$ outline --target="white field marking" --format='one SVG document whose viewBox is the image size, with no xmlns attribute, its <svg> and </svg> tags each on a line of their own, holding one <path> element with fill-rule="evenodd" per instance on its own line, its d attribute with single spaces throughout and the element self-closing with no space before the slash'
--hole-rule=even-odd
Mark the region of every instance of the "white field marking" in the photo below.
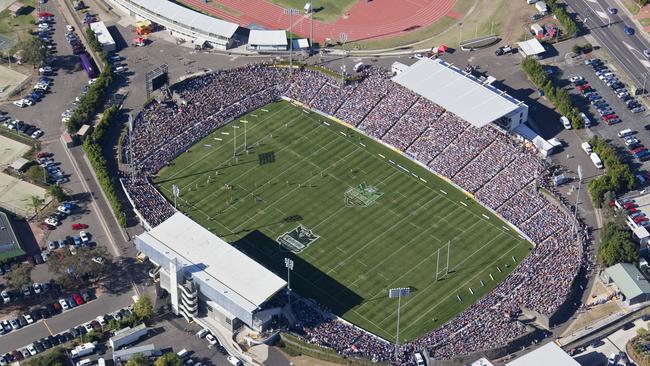
<svg viewBox="0 0 650 366">
<path fill-rule="evenodd" d="M 248 121 L 246 120 L 240 120 L 240 122 L 244 123 L 248 123 Z M 251 116 L 255 116 L 257 115 L 253 115 Z"/>
<path fill-rule="evenodd" d="M 421 179 L 419 180 L 425 183 L 426 183 L 428 182 L 424 179 L 422 178 L 418 178 Z"/>
<path fill-rule="evenodd" d="M 330 124 L 328 122 L 324 121 L 323 120 L 323 124 L 328 125 L 326 126 L 330 126 Z"/>
<path fill-rule="evenodd" d="M 422 317 L 426 315 L 438 307 L 441 303 L 454 294 L 451 293 L 442 299 L 436 304 L 417 318 L 414 320 L 403 329 L 408 329 L 419 321 Z M 483 273 L 478 273 L 460 286 L 459 288 L 465 287 L 468 284 L 473 281 Z M 517 247 L 517 244 L 509 250 L 504 253 L 498 258 L 489 265 L 491 265 L 502 259 L 505 256 L 511 251 Z M 414 299 L 420 294 L 424 292 L 425 289 L 416 293 L 415 296 L 409 298 L 409 299 L 406 303 L 410 302 Z"/>
<path fill-rule="evenodd" d="M 509 231 L 511 230 L 507 227 L 502 225 L 502 228 L 505 230 Z"/>
<path fill-rule="evenodd" d="M 291 194 L 300 188 L 295 188 L 289 191 L 281 197 L 268 205 L 267 208 L 269 208 L 277 203 L 282 201 L 287 195 Z M 331 167 L 336 165 L 340 161 L 345 159 L 354 153 L 356 153 L 358 149 L 355 144 L 355 150 L 354 150 L 345 156 L 339 159 L 337 162 L 330 166 Z M 308 179 L 304 182 L 302 183 L 306 183 L 308 182 L 316 177 L 320 177 L 317 175 Z M 248 220 L 236 227 L 236 229 L 245 224 Z M 319 168 L 321 168 L 314 164 L 310 161 L 307 163 L 309 163 Z M 333 177 L 334 177 L 340 181 L 341 180 L 337 178 L 333 175 L 329 175 Z M 330 168 L 326 168 L 322 170 L 324 171 Z M 333 140 L 329 142 L 333 142 L 336 140 Z M 283 172 L 283 173 L 287 171 L 288 169 Z M 250 193 L 255 192 L 254 190 Z"/>
<path fill-rule="evenodd" d="M 389 159 L 389 161 L 388 159 L 389 163 L 393 164 L 394 166 L 395 164 L 395 162 L 394 161 Z"/>
<path fill-rule="evenodd" d="M 498 222 L 491 221 L 489 224 L 498 229 L 499 228 L 498 223 Z M 430 191 L 434 192 L 436 188 L 429 187 L 429 186 L 425 184 L 424 187 Z M 478 218 L 479 217 L 477 213 L 472 212 L 471 209 L 468 209 L 468 212 L 472 215 Z M 518 237 L 522 239 L 523 240 L 527 240 L 519 235 L 509 234 L 510 236 L 514 238 Z M 445 198 L 445 199 L 454 204 L 459 204 L 451 200 L 451 198 L 442 196 Z M 361 150 L 364 152 L 371 155 L 372 157 L 372 153 L 368 152 L 368 150 Z M 347 142 L 353 144 L 352 140 L 346 139 Z M 313 121 L 317 121 L 317 120 L 310 116 L 310 117 Z M 328 130 L 329 132 L 334 134 L 335 132 Z M 379 154 L 381 157 L 385 157 L 383 155 Z M 431 174 L 436 174 L 432 172 L 431 172 Z"/>
<path fill-rule="evenodd" d="M 385 159 L 385 156 L 381 154 L 378 153 L 377 155 L 382 158 Z"/>
<path fill-rule="evenodd" d="M 363 147 L 364 147 L 365 149 L 366 145 L 360 142 L 359 144 Z"/>
<path fill-rule="evenodd" d="M 214 140 L 220 141 L 224 141 L 220 138 L 215 137 Z"/>
<path fill-rule="evenodd" d="M 335 248 L 344 253 L 345 253 L 345 251 L 338 246 Z"/>
<path fill-rule="evenodd" d="M 439 189 L 440 192 L 446 195 L 447 195 L 447 192 L 443 191 L 445 190 Z"/>
<path fill-rule="evenodd" d="M 254 167 L 243 172 L 239 175 L 230 179 L 230 182 L 233 183 L 242 177 L 255 169 Z M 285 170 L 277 176 L 284 174 L 288 170 L 293 168 L 294 166 L 303 162 L 302 160 L 309 159 L 308 155 L 307 157 L 303 157 L 303 159 L 297 162 L 290 167 Z M 218 193 L 218 191 L 215 191 L 210 194 L 195 202 L 197 204 L 202 201 Z M 307 137 L 311 132 L 316 131 L 314 128 L 313 130 L 302 136 L 298 139 L 293 141 L 292 143 L 300 140 Z M 291 147 L 291 144 L 288 144 L 281 149 L 277 151 L 280 152 Z M 249 192 L 249 194 L 253 193 L 258 189 L 263 187 L 269 182 L 267 182 L 255 190 Z M 191 181 L 190 185 L 194 183 L 196 180 L 192 182 Z M 221 169 L 220 165 L 217 169 Z M 232 205 L 232 207 L 236 205 Z M 231 159 L 227 160 L 230 161 Z M 196 178 L 199 179 L 201 178 Z"/>
<path fill-rule="evenodd" d="M 346 133 L 342 131 L 339 131 L 340 135 L 341 133 L 342 135 L 347 137 Z"/>
<path fill-rule="evenodd" d="M 270 112 L 266 109 L 260 109 L 264 112 Z"/>
<path fill-rule="evenodd" d="M 230 135 L 230 133 L 228 132 L 221 132 L 221 135 Z"/>
<path fill-rule="evenodd" d="M 409 172 L 410 174 L 410 171 L 404 167 L 398 164 L 397 165 L 397 166 L 408 174 Z"/>
<path fill-rule="evenodd" d="M 469 206 L 465 203 L 461 201 L 460 200 L 460 204 L 466 207 L 467 207 Z"/>
<path fill-rule="evenodd" d="M 489 216 L 488 216 L 484 214 L 482 214 L 483 217 L 488 220 L 490 219 Z"/>
<path fill-rule="evenodd" d="M 207 153 L 200 158 L 194 161 L 168 178 L 169 179 L 171 179 L 175 177 L 188 169 L 194 165 L 197 164 L 205 159 L 210 155 L 219 151 L 219 149 L 216 150 L 211 152 Z M 262 121 L 262 122 L 272 118 L 272 116 L 285 110 L 289 108 L 288 105 L 287 107 L 278 109 L 278 110 L 267 117 Z M 256 127 L 256 126 L 260 126 L 264 125 L 261 122 L 260 124 L 256 124 L 250 128 L 249 129 L 249 130 Z M 226 163 L 233 159 L 231 158 L 225 161 L 224 163 Z"/>
<path fill-rule="evenodd" d="M 405 215 L 403 218 L 397 221 L 392 225 L 381 233 L 376 236 L 370 240 L 365 244 L 349 255 L 351 257 L 352 257 L 362 250 L 363 250 L 369 245 L 387 233 L 393 230 L 393 228 L 400 224 L 405 220 L 410 219 L 410 215 Z M 434 196 L 425 203 L 421 208 L 418 208 L 414 211 L 418 211 L 422 208 L 426 208 L 427 205 L 433 201 L 433 200 L 438 198 L 438 196 Z"/>
<path fill-rule="evenodd" d="M 416 178 L 419 178 L 418 175 L 414 174 L 416 173 L 411 173 L 412 176 Z"/>
<path fill-rule="evenodd" d="M 410 243 L 415 241 L 421 236 L 427 234 L 428 236 L 428 231 L 420 231 L 420 232 L 403 245 L 402 245 L 388 256 L 384 258 L 380 261 L 370 268 L 366 270 L 366 273 L 371 273 L 379 266 L 390 260 L 393 256 L 397 254 L 403 249 L 408 248 Z M 435 248 L 430 255 L 426 258 L 423 261 L 427 259 L 436 252 Z M 445 247 L 447 245 L 446 243 L 439 248 Z M 421 262 L 414 267 L 420 266 Z M 392 283 L 396 281 L 391 281 Z"/>
</svg>

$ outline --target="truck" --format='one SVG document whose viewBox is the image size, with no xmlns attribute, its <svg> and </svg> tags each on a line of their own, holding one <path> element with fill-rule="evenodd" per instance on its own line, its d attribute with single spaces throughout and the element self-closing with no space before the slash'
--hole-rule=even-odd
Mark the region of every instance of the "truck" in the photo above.
<svg viewBox="0 0 650 366">
<path fill-rule="evenodd" d="M 117 350 L 125 346 L 135 342 L 146 335 L 150 329 L 143 323 L 133 328 L 127 327 L 115 332 L 114 336 L 109 339 L 109 345 L 113 350 Z"/>
<path fill-rule="evenodd" d="M 513 48 L 509 45 L 505 45 L 507 46 L 503 46 L 496 49 L 495 54 L 497 56 L 503 55 L 506 54 L 513 52 Z"/>
<path fill-rule="evenodd" d="M 72 358 L 82 357 L 83 356 L 94 353 L 96 348 L 95 344 L 91 343 L 87 343 L 80 345 L 76 346 L 72 351 L 71 349 L 71 354 Z"/>
</svg>

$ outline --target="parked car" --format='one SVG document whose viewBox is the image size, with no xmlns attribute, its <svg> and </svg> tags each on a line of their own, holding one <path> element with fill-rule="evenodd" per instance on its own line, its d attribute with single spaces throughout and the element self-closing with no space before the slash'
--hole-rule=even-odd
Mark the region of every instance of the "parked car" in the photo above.
<svg viewBox="0 0 650 366">
<path fill-rule="evenodd" d="M 70 225 L 73 230 L 80 230 L 88 228 L 88 225 L 81 223 L 74 223 Z"/>
</svg>

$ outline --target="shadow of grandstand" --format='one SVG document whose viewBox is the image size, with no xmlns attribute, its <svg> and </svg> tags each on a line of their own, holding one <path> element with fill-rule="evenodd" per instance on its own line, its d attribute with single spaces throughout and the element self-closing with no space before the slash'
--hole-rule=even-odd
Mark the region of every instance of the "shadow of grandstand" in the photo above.
<svg viewBox="0 0 650 366">
<path fill-rule="evenodd" d="M 294 261 L 294 269 L 291 273 L 291 289 L 301 296 L 314 299 L 319 303 L 330 308 L 335 315 L 342 315 L 354 307 L 362 303 L 364 299 L 360 296 L 315 266 L 283 247 L 260 231 L 255 230 L 232 244 L 245 254 L 282 278 L 286 279 L 285 257 Z"/>
</svg>

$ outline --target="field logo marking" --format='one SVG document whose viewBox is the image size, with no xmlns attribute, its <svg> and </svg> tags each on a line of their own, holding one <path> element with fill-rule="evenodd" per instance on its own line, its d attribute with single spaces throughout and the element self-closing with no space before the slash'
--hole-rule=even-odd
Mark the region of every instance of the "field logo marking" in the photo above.
<svg viewBox="0 0 650 366">
<path fill-rule="evenodd" d="M 368 207 L 374 204 L 383 194 L 383 192 L 380 192 L 376 187 L 367 185 L 364 181 L 357 187 L 352 187 L 347 190 L 344 194 L 344 199 L 346 207 Z"/>
<path fill-rule="evenodd" d="M 320 237 L 307 228 L 301 224 L 293 229 L 283 234 L 276 239 L 277 242 L 287 249 L 295 253 L 298 253 L 305 249 Z"/>
</svg>

